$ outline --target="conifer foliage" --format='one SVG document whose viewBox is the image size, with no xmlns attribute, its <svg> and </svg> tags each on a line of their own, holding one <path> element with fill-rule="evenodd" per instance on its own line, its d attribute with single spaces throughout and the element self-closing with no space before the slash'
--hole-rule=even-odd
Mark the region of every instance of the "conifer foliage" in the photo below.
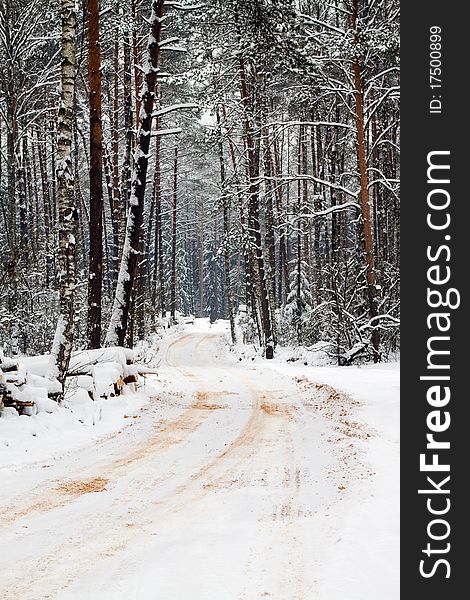
<svg viewBox="0 0 470 600">
<path fill-rule="evenodd" d="M 64 382 L 72 348 L 135 344 L 161 326 L 163 316 L 176 320 L 180 314 L 229 319 L 232 339 L 253 342 L 270 359 L 279 343 L 323 348 L 341 365 L 358 359 L 381 360 L 399 349 L 399 3 L 395 0 L 347 0 L 333 3 L 322 0 L 210 0 L 206 3 L 154 0 L 0 0 L 0 293 L 0 342 L 6 356 L 51 352 L 50 376 Z"/>
</svg>

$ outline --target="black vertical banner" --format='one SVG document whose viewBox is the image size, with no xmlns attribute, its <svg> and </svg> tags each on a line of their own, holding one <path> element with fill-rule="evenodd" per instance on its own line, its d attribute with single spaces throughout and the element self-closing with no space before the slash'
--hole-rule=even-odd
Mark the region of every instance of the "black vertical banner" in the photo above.
<svg viewBox="0 0 470 600">
<path fill-rule="evenodd" d="M 401 598 L 452 599 L 462 597 L 462 590 L 468 589 L 470 535 L 467 512 L 470 508 L 470 494 L 468 490 L 470 451 L 470 399 L 468 380 L 470 376 L 468 295 L 470 227 L 470 100 L 468 96 L 469 48 L 470 34 L 460 4 L 431 0 L 423 4 L 402 2 L 402 260 L 402 366 L 401 439 L 402 455 Z"/>
</svg>

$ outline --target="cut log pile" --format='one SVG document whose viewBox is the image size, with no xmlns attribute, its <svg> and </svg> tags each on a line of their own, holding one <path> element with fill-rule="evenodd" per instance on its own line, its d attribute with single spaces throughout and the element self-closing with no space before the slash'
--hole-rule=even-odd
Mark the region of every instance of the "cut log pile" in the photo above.
<svg viewBox="0 0 470 600">
<path fill-rule="evenodd" d="M 22 388 L 26 385 L 26 377 L 24 373 L 20 372 L 18 363 L 12 360 L 3 360 L 0 364 L 0 393 L 1 397 L 0 406 L 0 411 L 4 407 L 11 407 L 16 409 L 19 414 L 25 414 L 29 415 L 33 414 L 34 408 L 34 401 L 28 397 L 23 398 L 21 395 Z"/>
<path fill-rule="evenodd" d="M 75 352 L 72 357 L 67 378 L 67 390 L 85 390 L 91 400 L 105 399 L 121 395 L 126 386 L 135 391 L 139 384 L 139 376 L 156 371 L 135 363 L 134 351 L 120 347 L 110 347 L 101 349 Z M 49 362 L 49 355 L 30 357 L 21 357 L 16 360 L 6 359 L 0 355 L 0 411 L 5 407 L 15 408 L 19 414 L 30 415 L 35 414 L 40 401 L 55 400 L 61 387 L 56 380 L 50 380 L 46 378 Z"/>
<path fill-rule="evenodd" d="M 79 387 L 85 388 L 92 399 L 113 397 L 121 394 L 125 385 L 132 386 L 134 390 L 138 387 L 139 374 L 146 372 L 145 367 L 136 365 L 133 351 L 120 347 L 113 347 L 79 352 L 73 355 L 70 366 L 68 377 L 73 379 Z"/>
</svg>

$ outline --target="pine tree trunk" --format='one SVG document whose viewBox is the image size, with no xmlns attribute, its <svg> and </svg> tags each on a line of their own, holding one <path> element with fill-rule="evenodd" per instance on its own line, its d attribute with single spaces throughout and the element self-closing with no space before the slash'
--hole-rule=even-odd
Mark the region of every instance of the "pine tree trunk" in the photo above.
<svg viewBox="0 0 470 600">
<path fill-rule="evenodd" d="M 158 240 L 158 264 L 160 300 L 160 312 L 163 318 L 166 314 L 166 291 L 165 282 L 164 259 L 163 234 L 162 203 L 161 193 L 160 172 L 160 141 L 157 137 L 158 159 L 158 192 L 156 198 L 156 237 Z"/>
<path fill-rule="evenodd" d="M 74 107 L 74 94 L 76 63 L 75 55 L 76 47 L 76 23 L 75 0 L 61 0 L 62 31 L 61 103 L 58 117 L 57 182 L 59 220 L 59 246 L 58 250 L 59 274 L 60 312 L 51 353 L 48 376 L 60 382 L 62 391 L 55 397 L 59 401 L 63 399 L 65 380 L 68 369 L 73 346 L 74 330 L 74 299 L 76 283 L 76 259 L 75 254 L 76 240 L 77 211 L 75 206 L 74 181 L 74 170 L 72 162 L 72 151 Z"/>
<path fill-rule="evenodd" d="M 103 268 L 103 185 L 102 181 L 103 165 L 103 143 L 101 95 L 101 63 L 99 9 L 99 0 L 87 0 L 88 50 L 88 73 L 90 116 L 90 212 L 91 216 L 89 229 L 90 237 L 88 296 L 88 315 L 87 326 L 88 348 L 99 348 L 101 344 L 101 307 Z"/>
<path fill-rule="evenodd" d="M 265 201 L 264 205 L 265 223 L 265 244 L 268 256 L 267 281 L 268 297 L 271 316 L 272 329 L 272 333 L 274 344 L 277 344 L 276 320 L 275 322 L 277 300 L 276 299 L 277 292 L 276 285 L 276 253 L 275 246 L 273 188 L 272 180 L 272 160 L 270 146 L 269 128 L 265 127 L 263 136 L 264 144 L 264 169 L 266 177 L 265 182 Z"/>
<path fill-rule="evenodd" d="M 303 210 L 302 199 L 302 182 L 301 177 L 299 177 L 297 184 L 297 228 L 296 267 L 295 287 L 296 295 L 296 299 L 295 326 L 299 343 L 302 344 L 302 334 L 301 321 L 303 312 L 302 291 L 302 249 L 304 220 L 301 215 Z M 304 125 L 301 124 L 299 130 L 297 166 L 297 171 L 300 176 L 302 175 L 303 159 L 303 147 Z"/>
<path fill-rule="evenodd" d="M 32 168 L 29 150 L 29 133 L 27 133 L 23 139 L 22 143 L 23 149 L 24 174 L 25 178 L 25 191 L 27 199 L 27 221 L 28 243 L 30 244 L 31 254 L 30 260 L 35 264 L 37 260 L 37 253 L 38 249 L 37 238 L 38 231 L 37 224 L 37 217 L 36 202 L 37 198 L 35 194 L 34 186 L 32 176 Z"/>
<path fill-rule="evenodd" d="M 240 55 L 239 62 L 240 91 L 244 112 L 243 118 L 245 142 L 247 153 L 249 185 L 248 190 L 249 197 L 248 204 L 248 228 L 250 239 L 250 249 L 253 256 L 253 265 L 256 269 L 254 275 L 257 281 L 258 298 L 263 334 L 262 342 L 265 349 L 265 356 L 268 360 L 274 357 L 274 344 L 272 323 L 269 303 L 267 277 L 265 266 L 261 231 L 259 191 L 260 157 L 260 135 L 254 132 L 251 122 L 254 113 L 250 98 L 244 58 Z M 235 12 L 235 20 L 238 29 L 238 16 Z"/>
<path fill-rule="evenodd" d="M 81 187 L 79 175 L 80 171 L 79 164 L 78 139 L 78 128 L 75 118 L 74 123 L 73 137 L 75 146 L 74 159 L 75 193 L 76 204 L 79 214 L 79 227 L 81 247 L 81 252 L 77 259 L 77 268 L 84 271 L 88 265 L 89 245 L 88 247 L 86 232 L 89 227 L 89 215 Z M 76 106 L 76 94 L 75 96 L 75 108 Z"/>
<path fill-rule="evenodd" d="M 242 249 L 245 279 L 245 293 L 244 301 L 247 306 L 251 308 L 252 316 L 257 330 L 260 343 L 262 343 L 262 336 L 259 315 L 256 305 L 255 282 L 255 270 L 252 252 L 248 244 L 249 233 L 248 232 L 248 226 L 241 187 L 238 172 L 235 145 L 230 135 L 228 138 L 229 152 L 231 160 L 234 177 L 237 198 L 240 218 L 242 245 Z M 225 104 L 221 105 L 224 122 L 227 121 L 227 113 Z"/>
<path fill-rule="evenodd" d="M 308 152 L 307 129 L 306 125 L 301 126 L 302 131 L 300 140 L 301 148 L 301 174 L 305 176 L 302 182 L 302 203 L 301 210 L 302 214 L 306 214 L 310 212 L 308 189 L 308 182 L 306 178 L 308 174 Z M 310 236 L 310 226 L 306 219 L 302 219 L 303 239 L 303 259 L 305 263 L 306 270 L 305 274 L 310 282 L 311 257 Z"/>
<path fill-rule="evenodd" d="M 46 261 L 45 262 L 45 275 L 46 285 L 49 286 L 52 274 L 51 263 L 49 259 L 50 251 L 50 243 L 52 228 L 52 220 L 50 206 L 50 198 L 48 180 L 45 147 L 45 130 L 40 131 L 44 137 L 43 139 L 39 139 L 39 132 L 37 133 L 38 155 L 39 168 L 41 179 L 42 201 L 42 212 L 44 220 L 44 240 Z"/>
<path fill-rule="evenodd" d="M 197 239 L 198 270 L 199 298 L 199 316 L 204 317 L 205 288 L 204 281 L 204 226 L 205 219 L 204 208 L 204 204 L 202 200 L 198 198 L 198 216 Z"/>
<path fill-rule="evenodd" d="M 20 251 L 18 252 L 18 256 L 20 259 L 23 267 L 28 268 L 29 257 L 28 244 L 27 210 L 26 174 L 25 173 L 24 157 L 23 152 L 18 152 L 17 184 L 18 188 L 18 206 Z"/>
<path fill-rule="evenodd" d="M 147 181 L 147 173 L 149 158 L 149 151 L 155 99 L 155 88 L 160 55 L 159 43 L 161 35 L 164 0 L 153 0 L 150 22 L 151 30 L 146 51 L 146 69 L 141 98 L 141 109 L 134 168 L 128 214 L 126 226 L 126 234 L 121 261 L 118 281 L 114 298 L 112 313 L 106 339 L 106 345 L 124 344 L 128 323 L 131 298 L 137 271 L 137 267 L 142 251 L 142 228 L 145 192 Z"/>
<path fill-rule="evenodd" d="M 57 190 L 57 178 L 56 174 L 57 170 L 57 160 L 58 120 L 58 113 L 55 108 L 53 111 L 53 117 L 50 121 L 49 126 L 52 150 L 51 155 L 51 208 L 50 207 L 52 223 L 55 226 L 57 222 L 58 205 Z"/>
<path fill-rule="evenodd" d="M 217 121 L 219 132 L 219 153 L 220 175 L 222 197 L 223 209 L 224 241 L 224 260 L 225 280 L 227 303 L 227 311 L 229 319 L 232 343 L 236 344 L 236 338 L 234 314 L 233 301 L 233 293 L 230 273 L 231 269 L 229 235 L 230 228 L 229 217 L 229 201 L 226 192 L 226 178 L 223 143 L 222 137 L 220 113 L 217 107 L 216 112 Z"/>
<path fill-rule="evenodd" d="M 17 243 L 16 222 L 16 169 L 15 138 L 15 120 L 13 102 L 7 102 L 7 160 L 8 182 L 8 237 L 10 252 L 12 256 L 16 256 Z"/>
<path fill-rule="evenodd" d="M 366 264 L 366 273 L 369 309 L 369 315 L 372 322 L 377 316 L 377 297 L 374 250 L 369 192 L 369 180 L 367 166 L 364 126 L 364 103 L 361 66 L 357 55 L 352 64 L 356 114 L 357 146 L 358 163 L 360 180 L 360 191 L 364 233 L 364 245 Z M 371 339 L 374 352 L 374 362 L 378 362 L 380 358 L 380 335 L 378 329 L 373 328 Z M 351 20 L 353 32 L 357 30 L 358 7 L 359 0 L 353 0 L 352 7 L 353 7 Z"/>
<path fill-rule="evenodd" d="M 11 350 L 14 356 L 20 352 L 19 344 L 20 328 L 18 317 L 19 294 L 18 290 L 19 282 L 19 249 L 17 235 L 17 202 L 20 198 L 22 192 L 18 193 L 18 159 L 17 155 L 18 133 L 18 95 L 16 87 L 19 78 L 17 63 L 14 57 L 16 53 L 15 42 L 16 33 L 13 25 L 17 23 L 17 7 L 8 1 L 2 8 L 3 18 L 5 25 L 2 29 L 3 41 L 6 51 L 6 59 L 2 67 L 6 72 L 5 98 L 6 110 L 7 148 L 7 172 L 8 176 L 7 199 L 7 223 L 8 259 L 5 265 L 6 269 L 6 275 L 11 290 L 8 299 L 9 311 L 14 317 L 9 333 Z"/>
<path fill-rule="evenodd" d="M 34 216 L 35 220 L 34 224 L 35 230 L 35 242 L 36 252 L 39 256 L 39 251 L 41 247 L 41 234 L 42 224 L 40 218 L 41 214 L 38 187 L 38 174 L 35 154 L 34 151 L 34 145 L 32 142 L 29 157 L 34 197 Z M 0 166 L 0 186 L 1 184 L 1 164 Z"/>
<path fill-rule="evenodd" d="M 316 303 L 320 304 L 321 300 L 320 295 L 320 291 L 322 287 L 322 266 L 320 242 L 321 237 L 320 232 L 320 222 L 318 219 L 314 226 L 313 248 L 314 256 L 314 279 L 316 295 Z M 312 172 L 313 176 L 319 178 L 317 146 L 317 127 L 311 127 L 311 146 Z M 313 207 L 315 212 L 321 211 L 322 207 L 321 197 L 318 191 L 316 184 L 314 184 L 313 190 L 314 196 Z M 315 120 L 315 115 L 313 115 L 311 120 Z"/>
<path fill-rule="evenodd" d="M 177 282 L 176 265 L 177 243 L 177 221 L 178 177 L 178 149 L 176 146 L 174 155 L 173 178 L 172 211 L 171 209 L 171 266 L 170 289 L 170 303 L 171 317 L 175 322 L 176 318 L 177 298 Z"/>
<path fill-rule="evenodd" d="M 279 291 L 278 296 L 280 304 L 286 304 L 289 287 L 288 265 L 287 246 L 287 236 L 285 227 L 280 225 L 279 228 Z M 273 173 L 276 180 L 282 176 L 282 168 L 277 140 L 274 140 L 274 158 Z M 282 218 L 283 204 L 283 186 L 275 184 L 276 194 L 276 205 L 279 222 Z"/>
<path fill-rule="evenodd" d="M 6 2 L 3 8 L 4 12 L 4 21 L 5 25 L 4 32 L 5 37 L 4 44 L 8 54 L 5 66 L 6 70 L 6 94 L 5 98 L 6 110 L 7 155 L 7 164 L 8 186 L 7 190 L 8 204 L 7 212 L 8 216 L 7 232 L 11 261 L 16 262 L 17 243 L 16 220 L 17 220 L 16 209 L 16 156 L 15 145 L 18 138 L 17 109 L 17 102 L 15 84 L 18 78 L 16 73 L 15 64 L 13 57 L 15 52 L 14 43 L 14 29 L 9 25 L 13 22 L 12 7 L 10 2 Z"/>
</svg>

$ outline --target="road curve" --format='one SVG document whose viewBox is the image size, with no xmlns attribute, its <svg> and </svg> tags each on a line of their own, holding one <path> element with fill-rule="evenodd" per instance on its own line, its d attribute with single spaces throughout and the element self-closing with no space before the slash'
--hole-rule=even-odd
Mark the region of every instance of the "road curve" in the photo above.
<svg viewBox="0 0 470 600">
<path fill-rule="evenodd" d="M 8 567 L 0 572 L 0 597 L 6 600 L 72 599 L 251 600 L 262 598 L 281 600 L 312 600 L 320 596 L 317 588 L 328 546 L 315 544 L 315 536 L 323 540 L 334 537 L 329 516 L 339 501 L 335 483 L 326 474 L 342 467 L 327 443 L 329 431 L 320 415 L 307 404 L 298 385 L 266 368 L 251 368 L 224 357 L 219 336 L 200 332 L 183 333 L 169 345 L 162 366 L 168 390 L 144 408 L 137 423 L 75 455 L 58 456 L 53 466 L 42 472 L 38 464 L 17 475 L 25 481 L 21 495 L 3 506 L 0 515 L 0 556 L 9 556 Z"/>
</svg>

